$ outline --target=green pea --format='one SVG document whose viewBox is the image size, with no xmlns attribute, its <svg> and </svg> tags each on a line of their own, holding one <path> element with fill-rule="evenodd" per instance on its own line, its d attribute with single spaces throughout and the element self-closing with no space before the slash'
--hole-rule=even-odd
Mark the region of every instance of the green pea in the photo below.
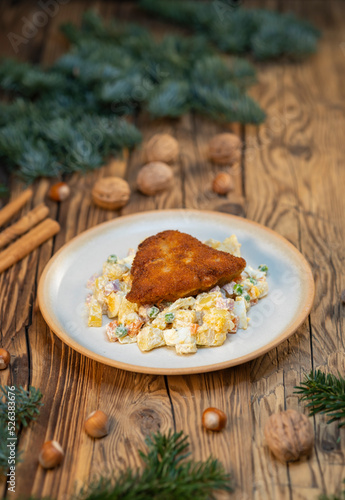
<svg viewBox="0 0 345 500">
<path fill-rule="evenodd" d="M 166 313 L 165 316 L 165 322 L 167 323 L 171 323 L 173 322 L 175 318 L 175 314 L 173 313 Z"/>
</svg>

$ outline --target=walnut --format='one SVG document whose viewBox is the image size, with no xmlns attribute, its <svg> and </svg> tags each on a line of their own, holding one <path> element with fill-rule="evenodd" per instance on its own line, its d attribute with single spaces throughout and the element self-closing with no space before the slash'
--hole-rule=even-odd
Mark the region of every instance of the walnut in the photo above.
<svg viewBox="0 0 345 500">
<path fill-rule="evenodd" d="M 115 210 L 120 208 L 127 204 L 131 193 L 130 188 L 127 182 L 121 178 L 117 177 L 105 177 L 98 180 L 95 184 L 92 190 L 92 199 L 96 205 L 104 209 L 111 210 Z"/>
<path fill-rule="evenodd" d="M 137 178 L 137 186 L 140 191 L 144 194 L 149 196 L 154 195 L 171 187 L 173 182 L 173 171 L 169 166 L 162 162 L 151 162 L 142 167 L 139 172 Z"/>
<path fill-rule="evenodd" d="M 212 187 L 213 191 L 218 194 L 223 195 L 227 194 L 229 191 L 233 190 L 234 186 L 232 177 L 226 172 L 219 172 L 215 177 L 213 180 Z"/>
<path fill-rule="evenodd" d="M 177 140 L 169 134 L 156 134 L 151 137 L 144 147 L 144 157 L 146 162 L 161 161 L 166 163 L 175 162 L 179 154 L 179 146 Z"/>
<path fill-rule="evenodd" d="M 265 426 L 264 431 L 265 436 L 268 447 L 276 458 L 283 462 L 295 461 L 299 459 L 303 456 L 308 456 L 311 454 L 314 442 L 313 428 L 308 417 L 294 410 L 290 409 L 276 414 L 271 415 Z"/>
<path fill-rule="evenodd" d="M 231 165 L 240 160 L 241 156 L 241 151 L 242 143 L 238 136 L 234 134 L 230 133 L 222 133 L 214 136 L 209 142 L 209 159 L 216 164 L 223 165 Z"/>
</svg>

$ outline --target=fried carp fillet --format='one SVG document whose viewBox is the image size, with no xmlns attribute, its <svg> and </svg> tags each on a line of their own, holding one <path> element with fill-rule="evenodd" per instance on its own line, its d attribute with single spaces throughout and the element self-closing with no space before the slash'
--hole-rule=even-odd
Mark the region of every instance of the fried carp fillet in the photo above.
<svg viewBox="0 0 345 500">
<path fill-rule="evenodd" d="M 209 290 L 217 285 L 221 286 L 231 281 L 245 269 L 246 262 L 243 258 L 237 257 L 225 252 L 216 250 L 202 243 L 194 237 L 176 230 L 166 230 L 144 240 L 139 246 L 131 268 L 132 288 L 126 297 L 129 301 L 141 304 L 155 304 L 165 301 L 173 301 L 183 297 L 196 295 Z"/>
</svg>

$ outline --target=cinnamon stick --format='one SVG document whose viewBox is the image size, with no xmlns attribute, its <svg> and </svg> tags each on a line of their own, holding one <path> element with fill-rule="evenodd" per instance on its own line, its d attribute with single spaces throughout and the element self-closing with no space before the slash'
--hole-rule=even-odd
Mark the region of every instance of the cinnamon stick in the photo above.
<svg viewBox="0 0 345 500">
<path fill-rule="evenodd" d="M 51 237 L 55 235 L 60 229 L 60 225 L 55 221 L 49 218 L 39 224 L 0 253 L 0 273 L 7 269 L 30 253 Z"/>
<path fill-rule="evenodd" d="M 5 229 L 0 235 L 0 248 L 2 248 L 20 236 L 28 231 L 36 225 L 47 217 L 49 213 L 49 208 L 42 203 L 30 211 L 17 222 Z"/>
<path fill-rule="evenodd" d="M 7 221 L 13 217 L 32 197 L 33 193 L 31 189 L 27 189 L 20 194 L 16 199 L 10 202 L 4 207 L 0 211 L 0 226 L 4 225 Z"/>
</svg>

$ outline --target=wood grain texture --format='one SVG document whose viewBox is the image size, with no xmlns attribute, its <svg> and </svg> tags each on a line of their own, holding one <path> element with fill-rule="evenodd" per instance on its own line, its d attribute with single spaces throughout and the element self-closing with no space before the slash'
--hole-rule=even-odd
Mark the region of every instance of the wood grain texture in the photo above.
<svg viewBox="0 0 345 500">
<path fill-rule="evenodd" d="M 140 148 L 83 177 L 75 174 L 67 179 L 72 194 L 65 202 L 58 204 L 46 198 L 49 187 L 57 180 L 41 180 L 34 183 L 34 198 L 17 216 L 16 221 L 38 203 L 45 202 L 62 229 L 58 235 L 0 276 L 0 315 L 1 345 L 12 353 L 11 369 L 0 372 L 0 383 L 39 387 L 45 396 L 40 418 L 18 436 L 24 460 L 19 466 L 16 498 L 32 495 L 67 500 L 75 489 L 101 473 L 110 472 L 119 467 L 141 465 L 136 449 L 143 448 L 144 435 L 155 430 L 182 429 L 190 436 L 191 450 L 195 459 L 206 459 L 212 452 L 232 474 L 236 487 L 235 494 L 218 497 L 240 500 L 316 500 L 319 494 L 336 492 L 344 476 L 344 432 L 319 415 L 313 419 L 316 439 L 314 453 L 309 461 L 286 465 L 277 462 L 264 445 L 263 428 L 270 414 L 289 407 L 307 412 L 294 393 L 294 387 L 312 367 L 335 373 L 345 371 L 344 324 L 345 310 L 339 299 L 340 291 L 345 288 L 343 239 L 345 235 L 343 186 L 345 182 L 343 137 L 345 130 L 344 106 L 345 38 L 344 4 L 341 0 L 269 1 L 247 0 L 246 6 L 264 6 L 293 11 L 314 22 L 324 31 L 318 54 L 300 63 L 278 62 L 259 65 L 259 83 L 250 91 L 269 115 L 261 127 L 222 126 L 198 116 L 188 115 L 176 120 L 150 120 L 144 113 L 133 118 L 146 140 L 157 132 L 171 133 L 180 143 L 180 158 L 173 167 L 175 181 L 173 190 L 154 197 L 146 197 L 136 190 L 136 177 L 143 160 Z M 243 366 L 203 375 L 164 377 L 129 373 L 94 362 L 68 348 L 47 327 L 35 303 L 38 280 L 48 260 L 63 244 L 84 230 L 104 221 L 126 214 L 149 210 L 180 207 L 206 209 L 244 215 L 277 231 L 298 247 L 312 265 L 316 283 L 316 300 L 310 318 L 295 335 L 276 349 Z M 80 22 L 81 14 L 87 7 L 96 8 L 106 19 L 115 15 L 124 20 L 140 21 L 160 38 L 168 25 L 142 14 L 132 2 L 78 1 L 65 4 L 31 40 L 20 46 L 19 58 L 50 65 L 68 46 L 57 28 L 62 21 Z M 219 169 L 207 161 L 207 141 L 216 133 L 228 130 L 238 133 L 244 141 L 242 160 L 232 172 L 236 189 L 226 196 L 215 195 L 210 189 L 212 178 Z M 91 204 L 91 187 L 97 179 L 107 175 L 117 175 L 129 181 L 132 191 L 130 203 L 120 211 L 104 211 Z M 30 18 L 38 7 L 24 2 L 5 2 L 1 7 L 1 54 L 15 56 L 6 34 L 10 32 L 22 33 L 22 16 Z M 61 443 L 67 455 L 61 468 L 44 472 L 36 461 L 43 441 L 55 438 Z M 111 415 L 111 431 L 108 437 L 98 441 L 89 438 L 82 429 L 85 417 L 97 407 Z M 219 407 L 228 414 L 228 423 L 223 433 L 209 433 L 201 428 L 201 413 L 209 406 Z M 14 199 L 24 188 L 14 178 L 11 182 L 11 195 Z M 6 496 L 5 480 L 0 478 L 1 492 Z"/>
</svg>

